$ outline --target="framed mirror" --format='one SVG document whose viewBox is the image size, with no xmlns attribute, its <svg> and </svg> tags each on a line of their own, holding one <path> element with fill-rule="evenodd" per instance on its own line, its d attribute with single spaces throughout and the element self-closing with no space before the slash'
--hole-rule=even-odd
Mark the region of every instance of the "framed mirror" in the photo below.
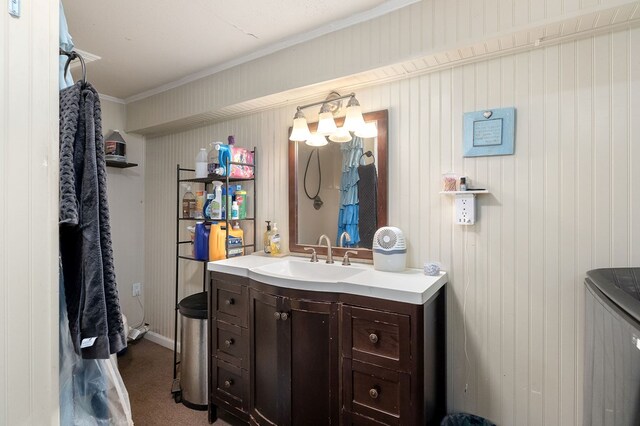
<svg viewBox="0 0 640 426">
<path fill-rule="evenodd" d="M 326 245 L 318 246 L 318 238 L 325 233 L 331 241 L 335 262 L 349 249 L 359 252 L 350 258 L 372 259 L 371 244 L 375 230 L 388 224 L 388 204 L 388 110 L 383 110 L 362 114 L 366 123 L 374 123 L 377 128 L 377 136 L 372 138 L 353 138 L 350 142 L 338 143 L 329 141 L 325 146 L 310 146 L 303 142 L 288 141 L 289 145 L 289 250 L 293 253 L 310 253 L 304 247 L 314 247 L 318 254 L 326 255 Z M 345 247 L 340 247 L 340 238 L 345 230 L 349 234 L 349 242 L 345 236 L 341 239 Z M 310 132 L 315 132 L 318 123 L 309 123 Z M 339 128 L 345 120 L 341 117 L 334 120 Z"/>
</svg>

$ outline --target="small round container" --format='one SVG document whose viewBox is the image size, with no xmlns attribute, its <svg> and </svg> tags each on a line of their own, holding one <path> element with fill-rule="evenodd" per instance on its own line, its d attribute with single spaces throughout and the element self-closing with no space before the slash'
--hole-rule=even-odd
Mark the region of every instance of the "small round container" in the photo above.
<svg viewBox="0 0 640 426">
<path fill-rule="evenodd" d="M 442 175 L 442 177 L 443 191 L 448 192 L 452 192 L 457 190 L 457 184 L 458 178 L 456 174 L 454 173 L 446 173 Z"/>
</svg>

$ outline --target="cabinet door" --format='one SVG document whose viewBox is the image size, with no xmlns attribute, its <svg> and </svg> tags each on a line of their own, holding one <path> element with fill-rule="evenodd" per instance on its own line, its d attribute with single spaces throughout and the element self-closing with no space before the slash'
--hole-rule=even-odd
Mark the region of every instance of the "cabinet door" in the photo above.
<svg viewBox="0 0 640 426">
<path fill-rule="evenodd" d="M 335 303 L 326 303 L 284 298 L 284 312 L 289 314 L 287 319 L 279 321 L 282 331 L 282 340 L 290 342 L 290 350 L 281 354 L 290 368 L 283 371 L 289 375 L 285 379 L 285 383 L 290 383 L 290 388 L 285 391 L 290 399 L 290 418 L 285 418 L 284 424 L 303 425 L 337 425 L 339 420 L 339 368 L 337 307 Z"/>
<path fill-rule="evenodd" d="M 279 382 L 282 369 L 278 356 L 279 345 L 278 332 L 278 327 L 281 321 L 273 315 L 282 311 L 282 298 L 251 289 L 250 294 L 250 363 L 251 367 L 250 378 L 251 383 L 250 410 L 251 416 L 258 425 L 280 424 L 280 416 L 282 400 L 282 394 L 279 388 Z"/>
</svg>

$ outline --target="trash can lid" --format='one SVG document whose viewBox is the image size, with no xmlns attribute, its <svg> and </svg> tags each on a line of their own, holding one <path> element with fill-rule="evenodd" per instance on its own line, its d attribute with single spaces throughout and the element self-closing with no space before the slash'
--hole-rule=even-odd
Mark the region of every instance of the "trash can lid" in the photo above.
<svg viewBox="0 0 640 426">
<path fill-rule="evenodd" d="M 207 303 L 207 292 L 201 292 L 186 297 L 179 302 L 178 306 L 180 313 L 184 316 L 189 318 L 200 319 L 207 319 L 207 314 L 208 310 Z"/>
</svg>

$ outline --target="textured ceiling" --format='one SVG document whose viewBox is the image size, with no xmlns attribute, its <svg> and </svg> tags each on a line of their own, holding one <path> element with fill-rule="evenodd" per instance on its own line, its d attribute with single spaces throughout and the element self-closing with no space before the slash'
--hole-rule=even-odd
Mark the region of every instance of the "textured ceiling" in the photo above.
<svg viewBox="0 0 640 426">
<path fill-rule="evenodd" d="M 380 9 L 391 3 L 402 5 L 412 2 L 405 0 L 321 0 L 192 0 L 179 2 L 163 0 L 112 0 L 108 1 L 88 0 L 63 0 L 64 6 L 70 32 L 77 48 L 102 58 L 88 65 L 88 78 L 101 93 L 120 98 L 127 98 L 210 68 L 219 67 L 286 42 L 290 43 L 310 32 L 320 29 L 331 30 L 334 23 L 376 9 Z"/>
</svg>

